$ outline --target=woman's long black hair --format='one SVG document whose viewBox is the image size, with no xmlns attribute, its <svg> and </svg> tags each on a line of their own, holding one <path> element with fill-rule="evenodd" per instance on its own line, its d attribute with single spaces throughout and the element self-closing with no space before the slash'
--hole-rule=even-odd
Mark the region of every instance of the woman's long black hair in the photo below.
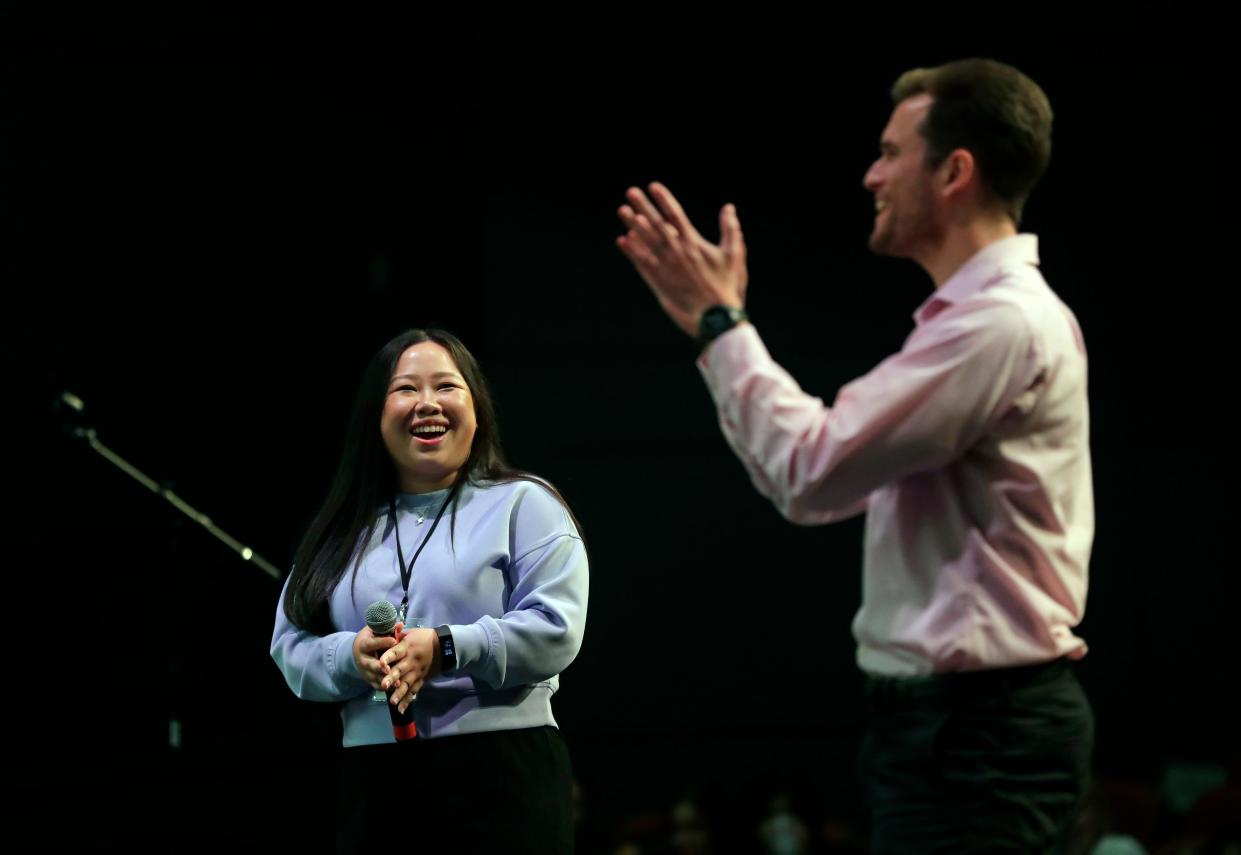
<svg viewBox="0 0 1241 855">
<path fill-rule="evenodd" d="M 462 487 L 470 482 L 528 480 L 544 486 L 569 510 L 561 495 L 544 480 L 509 466 L 503 457 L 490 392 L 476 360 L 455 335 L 439 329 L 411 329 L 393 338 L 378 351 L 367 366 L 353 406 L 342 456 L 326 499 L 294 552 L 294 570 L 285 596 L 284 611 L 293 624 L 321 635 L 334 631 L 328 611 L 328 600 L 352 562 L 354 580 L 365 549 L 377 526 L 380 511 L 398 489 L 396 470 L 381 435 L 380 421 L 393 372 L 402 353 L 411 346 L 431 340 L 447 349 L 472 394 L 477 425 L 471 450 L 448 495 L 454 516 L 449 531 L 455 533 L 455 512 Z"/>
</svg>

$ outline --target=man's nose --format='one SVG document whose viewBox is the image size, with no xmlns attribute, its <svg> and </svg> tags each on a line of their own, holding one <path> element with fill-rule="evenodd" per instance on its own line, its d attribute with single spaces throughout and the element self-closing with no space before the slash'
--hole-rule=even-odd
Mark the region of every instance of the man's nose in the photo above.
<svg viewBox="0 0 1241 855">
<path fill-rule="evenodd" d="M 865 189 L 872 193 L 877 190 L 881 182 L 879 174 L 879 166 L 880 162 L 877 158 L 870 166 L 864 175 L 863 182 Z"/>
</svg>

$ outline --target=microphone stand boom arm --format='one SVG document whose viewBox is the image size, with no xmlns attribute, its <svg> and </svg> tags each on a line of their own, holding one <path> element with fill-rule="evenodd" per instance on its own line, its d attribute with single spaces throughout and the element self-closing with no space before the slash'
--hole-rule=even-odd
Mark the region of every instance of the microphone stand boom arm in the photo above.
<svg viewBox="0 0 1241 855">
<path fill-rule="evenodd" d="M 238 554 L 242 560 L 254 565 L 278 582 L 283 576 L 275 566 L 216 526 L 211 519 L 191 506 L 169 489 L 160 485 L 113 451 L 97 438 L 96 431 L 92 428 L 76 427 L 72 432 L 74 436 L 84 439 L 93 450 L 150 490 L 163 498 Z"/>
</svg>

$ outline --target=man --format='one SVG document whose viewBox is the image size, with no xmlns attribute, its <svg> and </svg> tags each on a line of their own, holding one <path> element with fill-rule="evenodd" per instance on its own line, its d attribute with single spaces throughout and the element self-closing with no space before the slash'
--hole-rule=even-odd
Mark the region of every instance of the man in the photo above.
<svg viewBox="0 0 1241 855">
<path fill-rule="evenodd" d="M 1017 232 L 1022 206 L 1050 159 L 1051 108 L 1041 88 L 1014 68 L 988 60 L 966 60 L 903 74 L 892 89 L 894 109 L 864 183 L 875 199 L 874 252 L 913 259 L 931 276 L 936 289 L 915 314 L 915 327 L 900 352 L 840 390 L 831 408 L 807 394 L 771 359 L 743 310 L 747 278 L 744 241 L 734 206 L 720 210 L 721 244 L 702 239 L 666 187 L 631 188 L 619 214 L 628 231 L 617 241 L 674 322 L 704 345 L 699 364 L 718 408 L 723 431 L 757 486 L 792 521 L 813 525 L 867 512 L 862 603 L 853 626 L 872 716 L 862 755 L 875 852 L 1059 851 L 1088 776 L 1093 724 L 1089 706 L 1066 663 L 1087 650 L 1073 631 L 1083 614 L 1093 521 L 1084 342 L 1075 319 L 1038 272 L 1037 238 Z"/>
</svg>

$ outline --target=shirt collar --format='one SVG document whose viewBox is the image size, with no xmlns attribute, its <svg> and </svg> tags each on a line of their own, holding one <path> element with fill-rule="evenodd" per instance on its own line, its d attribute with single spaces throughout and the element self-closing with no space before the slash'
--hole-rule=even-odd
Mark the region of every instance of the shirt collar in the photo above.
<svg viewBox="0 0 1241 855">
<path fill-rule="evenodd" d="M 991 281 L 994 273 L 1001 268 L 1022 264 L 1039 265 L 1037 236 L 1030 234 L 1018 234 L 994 242 L 981 249 L 952 274 L 914 313 L 915 322 L 919 325 L 928 321 L 949 305 L 959 302 L 976 293 Z"/>
</svg>

